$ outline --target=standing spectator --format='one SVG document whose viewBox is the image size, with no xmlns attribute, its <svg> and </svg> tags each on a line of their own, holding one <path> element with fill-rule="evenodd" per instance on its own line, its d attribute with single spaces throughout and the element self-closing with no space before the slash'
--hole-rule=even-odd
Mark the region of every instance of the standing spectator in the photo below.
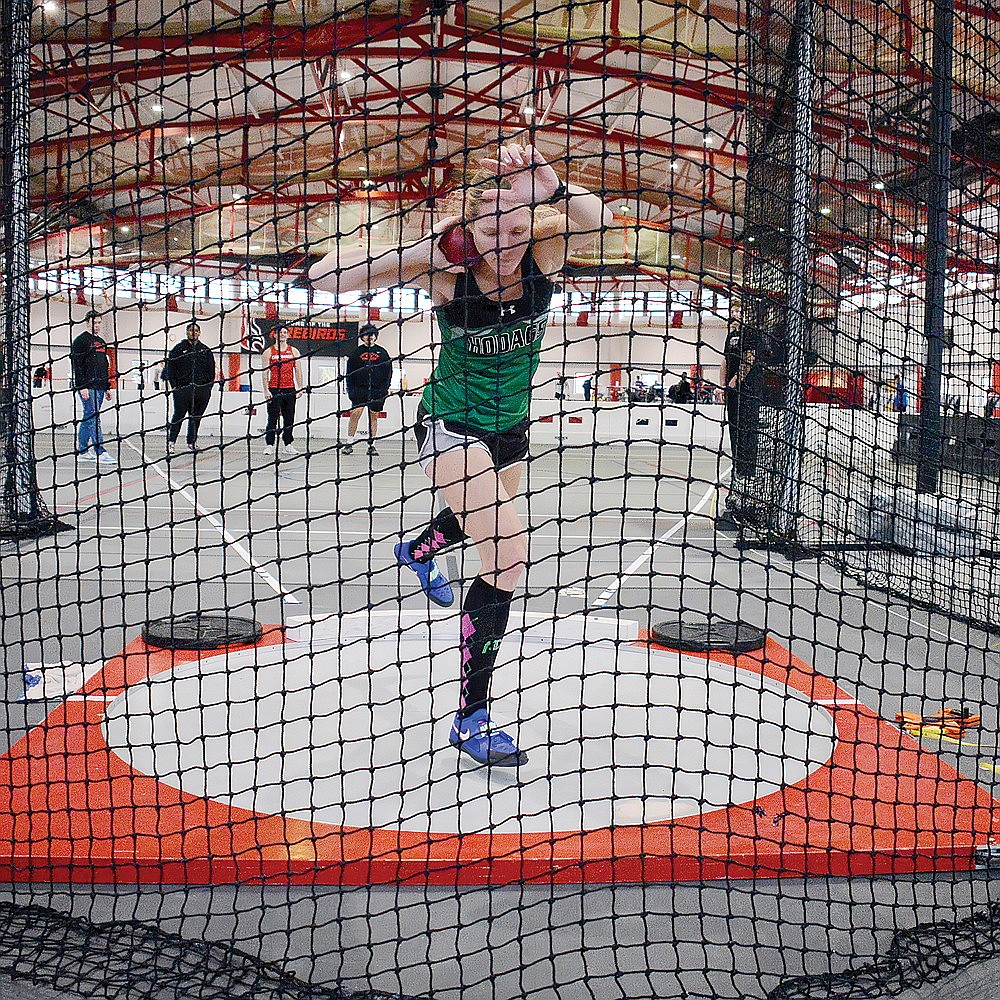
<svg viewBox="0 0 1000 1000">
<path fill-rule="evenodd" d="M 957 417 L 961 404 L 961 397 L 956 388 L 955 378 L 953 373 L 945 373 L 944 380 L 942 403 L 942 415 L 947 417 L 950 412 L 953 416 Z"/>
<path fill-rule="evenodd" d="M 82 461 L 92 461 L 107 465 L 114 464 L 112 456 L 105 450 L 99 414 L 104 401 L 111 394 L 110 373 L 107 342 L 101 335 L 101 316 L 93 310 L 84 318 L 88 328 L 73 340 L 70 353 L 73 383 L 83 407 L 83 414 L 78 427 L 77 458 Z"/>
<path fill-rule="evenodd" d="M 353 450 L 353 442 L 364 408 L 369 410 L 369 441 L 368 454 L 374 456 L 379 455 L 374 443 L 377 433 L 378 415 L 385 403 L 392 377 L 392 362 L 389 354 L 375 343 L 378 336 L 378 329 L 370 324 L 363 327 L 359 334 L 361 345 L 348 357 L 345 376 L 346 387 L 352 407 L 348 430 L 349 440 L 343 446 L 344 454 L 350 454 Z"/>
<path fill-rule="evenodd" d="M 197 438 L 200 422 L 207 408 L 216 376 L 215 358 L 211 350 L 200 341 L 200 326 L 195 320 L 187 325 L 185 338 L 171 349 L 161 377 L 172 389 L 174 411 L 168 427 L 167 452 L 168 457 L 174 452 L 182 421 L 187 417 L 188 421 L 186 439 L 189 450 L 193 453 L 197 450 Z"/>
<path fill-rule="evenodd" d="M 727 420 L 733 460 L 733 474 L 736 479 L 748 479 L 756 470 L 763 385 L 763 369 L 757 358 L 758 339 L 748 327 L 737 323 L 727 336 L 719 379 L 724 388 L 727 408 Z M 735 499 L 731 490 L 730 499 Z"/>
<path fill-rule="evenodd" d="M 892 410 L 899 413 L 905 413 L 908 408 L 909 399 L 903 376 L 901 374 L 897 379 L 893 397 Z"/>
<path fill-rule="evenodd" d="M 267 422 L 265 432 L 265 448 L 269 451 L 276 446 L 279 419 L 282 425 L 281 434 L 284 457 L 293 457 L 299 454 L 293 445 L 296 395 L 304 386 L 300 364 L 300 352 L 289 344 L 287 325 L 282 324 L 274 329 L 274 344 L 263 352 L 264 373 L 264 393 L 267 404 Z"/>
</svg>

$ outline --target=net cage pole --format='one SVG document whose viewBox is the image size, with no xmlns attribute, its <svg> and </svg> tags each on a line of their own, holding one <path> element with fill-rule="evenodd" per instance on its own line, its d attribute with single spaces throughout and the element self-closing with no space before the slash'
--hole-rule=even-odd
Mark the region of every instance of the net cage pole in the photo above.
<svg viewBox="0 0 1000 1000">
<path fill-rule="evenodd" d="M 813 180 L 815 153 L 813 134 L 813 97 L 815 81 L 814 0 L 796 0 L 791 51 L 795 68 L 792 127 L 791 188 L 788 293 L 785 347 L 785 401 L 780 428 L 786 456 L 786 464 L 778 528 L 783 537 L 793 538 L 796 534 L 801 486 L 805 415 L 804 404 L 805 350 L 810 279 L 810 229 L 813 206 Z"/>
<path fill-rule="evenodd" d="M 815 75 L 814 0 L 761 0 L 749 9 L 748 70 L 748 155 L 744 274 L 740 313 L 740 354 L 758 371 L 756 388 L 738 392 L 737 421 L 750 421 L 758 441 L 748 470 L 735 469 L 733 491 L 740 494 L 738 503 L 757 509 L 752 526 L 763 531 L 769 543 L 794 541 L 798 528 L 805 423 L 804 382 L 809 304 L 816 145 L 813 133 Z"/>
<path fill-rule="evenodd" d="M 917 493 L 927 494 L 937 492 L 942 461 L 942 428 L 941 391 L 945 335 L 945 303 L 948 256 L 948 230 L 949 202 L 952 188 L 951 135 L 955 0 L 934 0 L 929 173 L 927 185 L 927 217 L 924 333 L 926 348 L 921 404 Z"/>
<path fill-rule="evenodd" d="M 0 537 L 23 538 L 50 534 L 62 527 L 45 507 L 39 492 L 33 441 L 30 350 L 30 304 L 28 231 L 29 201 L 30 111 L 29 98 L 32 0 L 1 0 L 1 21 L 2 83 L 0 137 L 2 144 L 2 224 L 4 271 L 2 279 L 3 341 L 0 350 L 0 435 L 3 451 L 3 482 L 0 491 Z"/>
</svg>

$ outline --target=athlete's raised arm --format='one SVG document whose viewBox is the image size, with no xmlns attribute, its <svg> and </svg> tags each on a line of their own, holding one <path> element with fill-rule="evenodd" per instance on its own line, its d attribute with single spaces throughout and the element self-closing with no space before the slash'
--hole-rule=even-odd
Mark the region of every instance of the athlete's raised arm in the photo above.
<svg viewBox="0 0 1000 1000">
<path fill-rule="evenodd" d="M 414 242 L 402 247 L 381 247 L 369 249 L 362 247 L 336 248 L 311 267 L 308 273 L 309 280 L 313 287 L 335 293 L 362 291 L 406 285 L 416 285 L 429 291 L 432 275 L 440 271 L 456 271 L 455 266 L 448 261 L 439 244 L 443 232 L 461 220 L 456 217 L 442 220 L 435 228 Z"/>
<path fill-rule="evenodd" d="M 528 206 L 552 205 L 558 213 L 539 220 L 533 230 L 533 239 L 546 244 L 541 248 L 561 268 L 568 254 L 592 244 L 602 232 L 613 225 L 613 214 L 598 195 L 579 185 L 562 183 L 551 166 L 534 147 L 512 144 L 502 148 L 497 158 L 482 161 L 496 170 L 499 178 L 508 185 L 509 195 Z"/>
</svg>

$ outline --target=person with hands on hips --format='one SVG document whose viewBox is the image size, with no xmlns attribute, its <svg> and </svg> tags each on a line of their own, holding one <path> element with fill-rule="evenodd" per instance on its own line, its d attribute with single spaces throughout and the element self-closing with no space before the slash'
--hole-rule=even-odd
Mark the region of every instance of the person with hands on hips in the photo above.
<svg viewBox="0 0 1000 1000">
<path fill-rule="evenodd" d="M 359 332 L 360 344 L 347 359 L 345 377 L 346 388 L 352 405 L 348 431 L 349 440 L 342 447 L 344 454 L 351 454 L 353 450 L 353 439 L 357 431 L 363 411 L 368 410 L 369 440 L 368 455 L 373 456 L 379 455 L 374 443 L 377 432 L 379 415 L 385 404 L 392 378 L 392 362 L 388 352 L 376 344 L 378 330 L 373 324 L 366 324 Z"/>
<path fill-rule="evenodd" d="M 535 148 L 512 144 L 480 163 L 487 174 L 457 191 L 456 212 L 409 246 L 389 248 L 374 258 L 365 250 L 336 250 L 310 268 L 310 279 L 317 288 L 341 292 L 399 285 L 417 286 L 430 294 L 441 338 L 437 365 L 423 393 L 415 429 L 421 465 L 448 504 L 421 533 L 395 547 L 399 564 L 415 572 L 428 599 L 446 607 L 453 602 L 452 588 L 433 558 L 449 546 L 471 538 L 480 556 L 481 571 L 465 593 L 460 621 L 462 676 L 460 704 L 449 737 L 451 744 L 480 764 L 520 767 L 527 759 L 511 736 L 494 724 L 490 714 L 490 683 L 516 589 L 524 573 L 528 557 L 527 534 L 515 504 L 528 447 L 529 404 L 556 277 L 570 253 L 592 243 L 612 221 L 612 214 L 598 195 L 576 185 L 565 185 Z"/>
<path fill-rule="evenodd" d="M 213 351 L 200 341 L 201 329 L 197 321 L 187 323 L 184 338 L 171 349 L 161 377 L 171 387 L 173 402 L 173 412 L 168 427 L 166 448 L 168 458 L 173 454 L 182 424 L 187 419 L 186 443 L 190 452 L 196 452 L 199 427 L 209 404 L 216 377 L 216 364 Z"/>
</svg>

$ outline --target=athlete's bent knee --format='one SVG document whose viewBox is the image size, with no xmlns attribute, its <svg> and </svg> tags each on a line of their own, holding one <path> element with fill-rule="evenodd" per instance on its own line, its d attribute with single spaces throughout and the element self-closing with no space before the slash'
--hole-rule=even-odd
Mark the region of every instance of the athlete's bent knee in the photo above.
<svg viewBox="0 0 1000 1000">
<path fill-rule="evenodd" d="M 497 547 L 497 578 L 499 588 L 505 590 L 514 590 L 525 572 L 527 560 L 527 542 L 523 535 L 519 537 L 507 540 Z"/>
</svg>

